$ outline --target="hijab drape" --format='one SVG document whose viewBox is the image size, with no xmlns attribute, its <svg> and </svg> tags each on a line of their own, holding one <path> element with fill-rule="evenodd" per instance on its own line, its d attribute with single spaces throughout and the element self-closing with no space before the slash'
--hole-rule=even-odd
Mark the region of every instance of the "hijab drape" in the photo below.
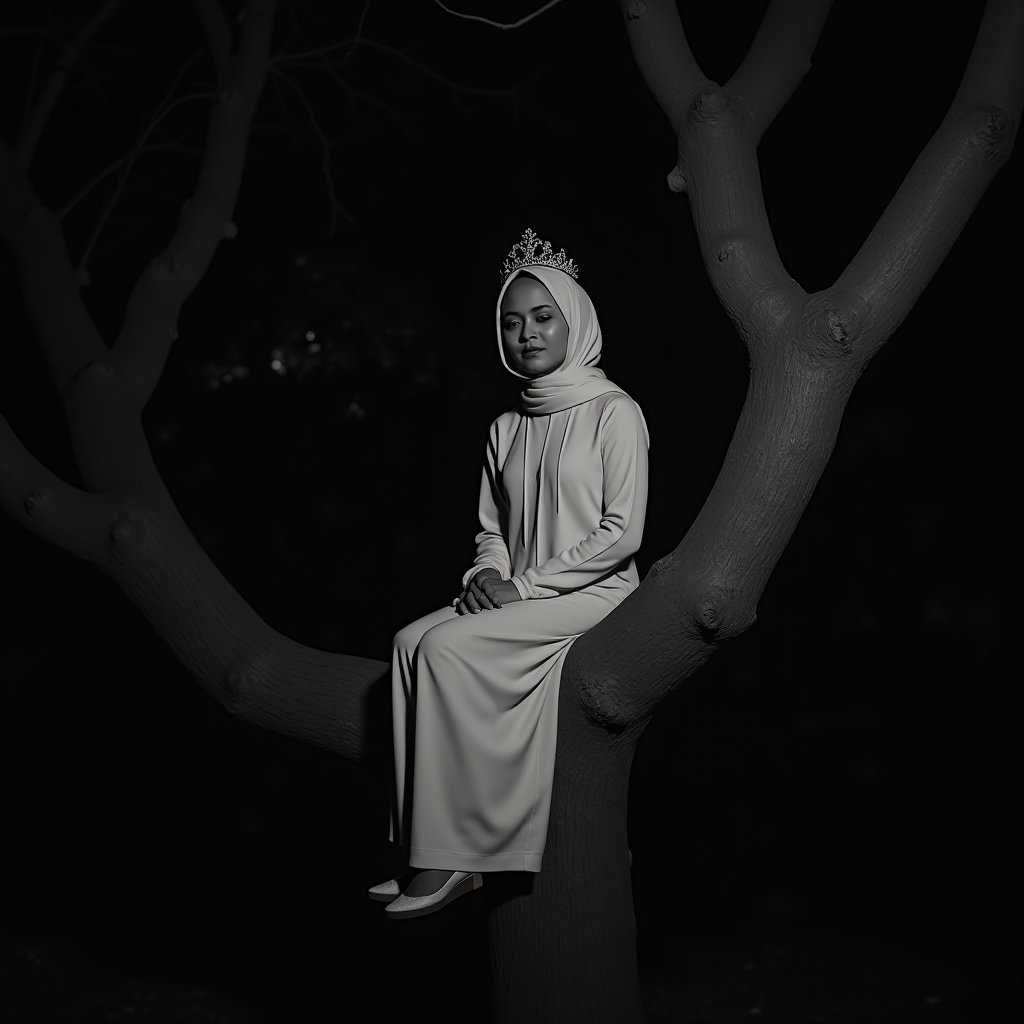
<svg viewBox="0 0 1024 1024">
<path fill-rule="evenodd" d="M 562 450 L 574 408 L 610 392 L 629 395 L 610 380 L 598 366 L 602 348 L 602 335 L 595 308 L 588 294 L 565 272 L 542 266 L 527 266 L 510 275 L 501 288 L 497 303 L 497 329 L 499 354 L 506 370 L 526 382 L 521 392 L 522 419 L 523 483 L 522 540 L 524 550 L 532 551 L 532 564 L 538 564 L 537 552 L 546 550 L 545 538 L 553 516 L 557 515 L 560 501 L 560 466 Z M 569 332 L 566 356 L 559 368 L 538 378 L 530 378 L 508 366 L 502 341 L 501 302 L 510 283 L 523 273 L 536 277 L 548 290 L 568 324 Z M 637 404 L 649 448 L 649 433 L 642 412 Z M 532 502 L 534 516 L 526 515 Z M 533 531 L 532 537 L 526 536 L 529 526 Z M 548 471 L 553 458 L 554 472 Z"/>
</svg>

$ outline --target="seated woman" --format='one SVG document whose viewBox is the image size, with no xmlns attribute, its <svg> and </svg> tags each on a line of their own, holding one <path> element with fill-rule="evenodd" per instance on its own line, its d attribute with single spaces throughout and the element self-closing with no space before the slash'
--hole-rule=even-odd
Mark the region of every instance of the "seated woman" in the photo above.
<svg viewBox="0 0 1024 1024">
<path fill-rule="evenodd" d="M 503 413 L 491 424 L 482 472 L 476 559 L 462 578 L 462 591 L 452 604 L 405 625 L 394 638 L 392 680 L 396 791 L 393 795 L 390 840 L 408 848 L 408 871 L 369 890 L 372 898 L 388 901 L 387 914 L 395 919 L 431 913 L 480 886 L 487 871 L 541 871 L 548 824 L 557 732 L 558 691 L 562 664 L 574 639 L 593 627 L 639 584 L 634 555 L 641 543 L 646 509 L 649 437 L 639 406 L 598 368 L 603 341 L 594 306 L 576 280 L 576 265 L 528 230 L 506 260 L 497 312 L 498 350 L 506 370 L 524 381 L 520 408 Z"/>
</svg>

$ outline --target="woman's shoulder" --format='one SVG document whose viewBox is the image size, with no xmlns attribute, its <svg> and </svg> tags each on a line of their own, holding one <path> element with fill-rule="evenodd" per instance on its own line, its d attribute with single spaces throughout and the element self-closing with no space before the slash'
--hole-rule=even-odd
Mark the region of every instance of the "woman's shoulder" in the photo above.
<svg viewBox="0 0 1024 1024">
<path fill-rule="evenodd" d="M 626 392 L 616 390 L 604 394 L 593 400 L 593 414 L 600 418 L 602 423 L 628 421 L 637 422 L 640 418 L 639 406 Z"/>
<path fill-rule="evenodd" d="M 595 401 L 601 403 L 596 411 L 599 417 L 599 433 L 603 439 L 620 438 L 635 436 L 643 437 L 645 445 L 649 445 L 647 427 L 641 410 L 637 402 L 629 395 L 621 391 L 616 391 L 601 396 Z"/>
<path fill-rule="evenodd" d="M 493 436 L 497 435 L 499 437 L 512 433 L 515 429 L 522 415 L 520 411 L 513 407 L 501 413 L 492 421 L 488 432 Z"/>
</svg>

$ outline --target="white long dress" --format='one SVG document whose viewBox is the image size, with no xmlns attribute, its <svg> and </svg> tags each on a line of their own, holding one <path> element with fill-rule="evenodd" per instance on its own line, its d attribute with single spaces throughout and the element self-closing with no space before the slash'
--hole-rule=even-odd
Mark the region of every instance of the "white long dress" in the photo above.
<svg viewBox="0 0 1024 1024">
<path fill-rule="evenodd" d="M 473 871 L 540 871 L 547 833 L 556 743 L 559 679 L 564 658 L 575 638 L 593 627 L 639 584 L 634 557 L 642 538 L 647 498 L 648 462 L 646 430 L 637 405 L 618 390 L 592 399 L 556 416 L 506 412 L 491 424 L 481 484 L 476 559 L 462 582 L 487 565 L 512 581 L 524 599 L 499 608 L 461 616 L 451 606 L 436 610 L 402 628 L 394 638 L 392 680 L 396 788 L 392 805 L 390 840 L 407 843 L 412 867 Z M 548 441 L 559 445 L 555 458 L 544 454 Z M 540 467 L 533 481 L 524 466 Z M 537 516 L 537 507 L 554 512 Z"/>
</svg>

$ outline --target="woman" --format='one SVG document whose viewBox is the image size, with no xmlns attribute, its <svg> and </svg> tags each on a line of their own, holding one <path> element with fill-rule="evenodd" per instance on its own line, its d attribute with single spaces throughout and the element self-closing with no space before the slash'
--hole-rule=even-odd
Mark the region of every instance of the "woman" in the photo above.
<svg viewBox="0 0 1024 1024">
<path fill-rule="evenodd" d="M 520 408 L 503 413 L 491 424 L 481 484 L 476 559 L 462 579 L 463 590 L 453 604 L 406 625 L 394 638 L 392 682 L 396 780 L 390 839 L 408 845 L 410 872 L 370 889 L 371 897 L 389 902 L 386 912 L 393 918 L 426 915 L 480 886 L 485 871 L 540 871 L 547 830 L 556 741 L 559 679 L 564 658 L 575 638 L 594 626 L 640 583 L 633 555 L 641 543 L 647 498 L 647 428 L 637 404 L 597 368 L 603 339 L 592 302 L 576 281 L 576 266 L 528 229 L 505 263 L 497 317 L 499 353 L 506 369 L 524 382 Z"/>
</svg>

